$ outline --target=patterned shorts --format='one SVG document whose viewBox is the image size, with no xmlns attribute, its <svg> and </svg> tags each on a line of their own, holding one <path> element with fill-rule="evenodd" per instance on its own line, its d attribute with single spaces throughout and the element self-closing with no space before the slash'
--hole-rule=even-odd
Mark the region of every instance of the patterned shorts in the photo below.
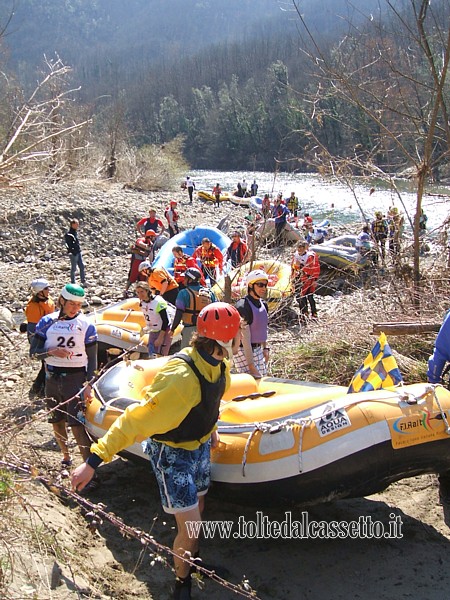
<svg viewBox="0 0 450 600">
<path fill-rule="evenodd" d="M 263 354 L 263 350 L 261 346 L 256 346 L 258 347 L 253 348 L 253 358 L 255 365 L 262 377 L 263 376 L 267 375 L 267 365 Z M 240 348 L 237 354 L 233 358 L 233 372 L 238 373 L 249 373 L 249 367 L 242 348 Z"/>
<path fill-rule="evenodd" d="M 198 505 L 198 497 L 207 493 L 210 483 L 210 439 L 195 450 L 186 450 L 182 448 L 175 448 L 148 438 L 142 445 L 144 452 L 148 454 L 158 483 L 163 508 L 166 513 L 174 514 L 190 510 Z"/>
</svg>

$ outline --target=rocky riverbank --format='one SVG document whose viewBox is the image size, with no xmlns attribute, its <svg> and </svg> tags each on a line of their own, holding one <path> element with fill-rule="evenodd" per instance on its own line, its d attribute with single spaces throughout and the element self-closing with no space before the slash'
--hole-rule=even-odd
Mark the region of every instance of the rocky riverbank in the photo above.
<svg viewBox="0 0 450 600">
<path fill-rule="evenodd" d="M 74 504 L 60 501 L 58 488 L 42 486 L 37 477 L 41 473 L 58 484 L 66 485 L 68 473 L 61 471 L 60 458 L 42 401 L 27 394 L 37 368 L 28 357 L 26 337 L 5 328 L 0 338 L 0 595 L 6 599 L 42 598 L 56 600 L 94 599 L 103 600 L 168 600 L 173 577 L 155 550 L 123 536 L 119 528 L 104 524 L 97 531 L 88 530 L 83 514 Z M 263 600 L 286 600 L 305 596 L 313 600 L 330 597 L 387 600 L 416 597 L 445 600 L 450 586 L 448 520 L 439 504 L 434 475 L 400 481 L 382 493 L 367 498 L 315 507 L 308 512 L 309 518 L 318 522 L 357 521 L 363 515 L 387 525 L 394 516 L 403 519 L 402 539 L 242 539 L 211 539 L 204 542 L 204 559 L 226 567 L 233 584 L 248 580 Z M 245 209 L 223 204 L 218 209 L 196 201 L 189 206 L 187 195 L 180 190 L 173 193 L 142 193 L 123 189 L 122 185 L 87 181 L 40 186 L 22 190 L 0 190 L 0 277 L 3 285 L 0 305 L 16 311 L 13 316 L 20 321 L 32 278 L 43 275 L 51 282 L 55 296 L 69 278 L 69 262 L 62 239 L 71 217 L 80 218 L 80 237 L 87 269 L 88 301 L 106 303 L 121 298 L 129 266 L 128 246 L 135 238 L 135 222 L 154 207 L 160 217 L 171 198 L 178 199 L 181 225 L 186 228 L 201 224 L 216 225 L 226 217 L 231 227 L 244 226 Z M 370 341 L 371 322 L 376 319 L 412 316 L 402 312 L 401 302 L 391 302 L 395 294 L 402 300 L 400 284 L 387 280 L 375 290 L 356 289 L 351 295 L 319 298 L 320 320 L 303 330 L 296 323 L 271 324 L 270 334 L 276 372 L 302 374 L 303 357 L 289 352 L 300 342 L 322 341 L 322 355 L 338 340 L 343 340 L 363 360 L 367 351 L 362 344 Z M 148 470 L 119 459 L 101 469 L 102 484 L 91 500 L 100 503 L 137 530 L 150 531 L 159 543 L 170 545 L 173 538 L 173 522 L 162 514 L 157 491 Z M 207 519 L 255 520 L 255 512 L 249 507 L 238 506 L 210 497 L 207 503 Z M 211 595 L 220 600 L 234 597 L 228 589 L 208 581 L 204 590 L 193 590 L 194 598 Z M 261 256 L 289 260 L 293 248 L 282 250 L 263 248 Z M 267 518 L 281 522 L 286 518 L 284 508 L 270 510 Z M 10 466 L 21 468 L 25 462 L 31 470 L 14 472 Z M 299 520 L 303 513 L 293 508 L 292 517 Z M 74 447 L 75 463 L 80 460 Z"/>
</svg>

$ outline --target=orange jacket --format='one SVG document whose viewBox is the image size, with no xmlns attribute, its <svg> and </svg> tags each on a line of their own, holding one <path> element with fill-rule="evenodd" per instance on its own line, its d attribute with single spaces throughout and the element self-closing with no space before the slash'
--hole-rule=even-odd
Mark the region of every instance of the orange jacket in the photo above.
<svg viewBox="0 0 450 600">
<path fill-rule="evenodd" d="M 33 324 L 31 323 L 37 324 L 42 317 L 55 311 L 55 303 L 51 297 L 44 301 L 36 301 L 33 295 L 29 300 L 26 306 L 25 311 L 26 318 L 28 323 Z"/>
<path fill-rule="evenodd" d="M 148 277 L 148 283 L 149 287 L 157 289 L 159 291 L 161 291 L 162 286 L 167 280 L 168 284 L 166 291 L 178 288 L 178 284 L 172 276 L 162 267 L 156 267 Z"/>
</svg>

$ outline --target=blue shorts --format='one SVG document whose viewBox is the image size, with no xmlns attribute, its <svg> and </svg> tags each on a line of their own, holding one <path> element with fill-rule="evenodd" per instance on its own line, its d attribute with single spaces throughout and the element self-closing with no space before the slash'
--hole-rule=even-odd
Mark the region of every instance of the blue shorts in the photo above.
<svg viewBox="0 0 450 600">
<path fill-rule="evenodd" d="M 195 450 L 188 450 L 181 448 L 175 448 L 149 438 L 142 444 L 144 452 L 149 455 L 150 459 L 158 484 L 163 508 L 166 513 L 174 514 L 190 510 L 198 505 L 198 497 L 207 493 L 210 483 L 210 451 L 211 439 Z"/>
</svg>

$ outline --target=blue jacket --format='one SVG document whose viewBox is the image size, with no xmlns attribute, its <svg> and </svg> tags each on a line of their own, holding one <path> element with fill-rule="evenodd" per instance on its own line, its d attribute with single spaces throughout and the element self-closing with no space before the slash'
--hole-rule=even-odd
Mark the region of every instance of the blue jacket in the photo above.
<svg viewBox="0 0 450 600">
<path fill-rule="evenodd" d="M 448 311 L 445 316 L 435 342 L 434 350 L 428 361 L 428 368 L 427 375 L 429 383 L 440 383 L 443 370 L 446 362 L 450 362 L 450 311 Z"/>
</svg>

